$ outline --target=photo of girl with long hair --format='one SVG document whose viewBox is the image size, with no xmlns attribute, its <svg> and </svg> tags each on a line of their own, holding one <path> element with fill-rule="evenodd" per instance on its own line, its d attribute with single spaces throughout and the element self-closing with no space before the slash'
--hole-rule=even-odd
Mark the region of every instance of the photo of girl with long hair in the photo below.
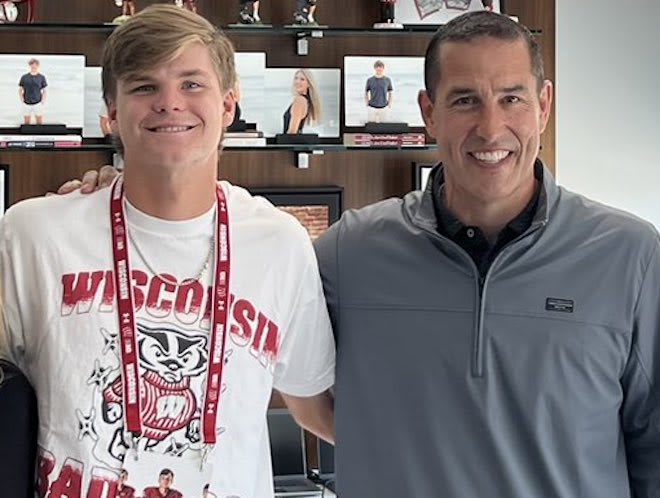
<svg viewBox="0 0 660 498">
<path fill-rule="evenodd" d="M 313 125 L 320 121 L 322 112 L 319 91 L 311 71 L 304 69 L 297 69 L 294 75 L 292 87 L 293 100 L 283 115 L 283 133 L 288 134 L 298 134 L 303 133 L 304 125 Z"/>
</svg>

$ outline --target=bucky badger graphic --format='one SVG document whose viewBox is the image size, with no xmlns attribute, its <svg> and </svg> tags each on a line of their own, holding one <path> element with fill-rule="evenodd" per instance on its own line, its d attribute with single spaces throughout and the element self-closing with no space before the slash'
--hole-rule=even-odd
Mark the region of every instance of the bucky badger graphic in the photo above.
<svg viewBox="0 0 660 498">
<path fill-rule="evenodd" d="M 138 323 L 138 354 L 141 367 L 145 370 L 140 379 L 140 399 L 142 411 L 143 437 L 150 440 L 155 444 L 164 440 L 170 433 L 187 427 L 186 436 L 192 441 L 197 442 L 199 435 L 199 415 L 196 398 L 190 387 L 190 379 L 205 372 L 207 359 L 206 347 L 207 339 L 204 335 L 189 335 L 171 326 L 151 327 Z M 113 423 L 122 417 L 123 382 L 120 375 L 107 385 L 103 391 L 103 417 L 106 422 Z"/>
</svg>

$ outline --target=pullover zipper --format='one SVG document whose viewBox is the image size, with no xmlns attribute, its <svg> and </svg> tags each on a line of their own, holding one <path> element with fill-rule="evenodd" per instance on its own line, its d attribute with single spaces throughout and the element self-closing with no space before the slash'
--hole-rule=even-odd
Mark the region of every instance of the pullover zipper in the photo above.
<svg viewBox="0 0 660 498">
<path fill-rule="evenodd" d="M 533 225 L 525 232 L 506 244 L 497 254 L 490 265 L 484 277 L 478 276 L 479 297 L 478 300 L 478 313 L 475 333 L 474 348 L 474 360 L 472 366 L 472 375 L 479 378 L 484 376 L 484 330 L 485 298 L 488 287 L 488 283 L 493 269 L 504 254 L 509 248 L 523 239 L 533 234 L 540 228 L 545 225 L 545 221 L 540 223 Z M 476 267 L 473 261 L 473 266 Z M 461 248 L 464 253 L 466 252 Z"/>
<path fill-rule="evenodd" d="M 473 356 L 471 364 L 471 374 L 473 377 L 480 378 L 484 376 L 484 348 L 483 344 L 484 340 L 483 326 L 485 305 L 485 297 L 487 290 L 489 278 L 493 269 L 506 250 L 519 241 L 531 235 L 547 223 L 544 221 L 531 226 L 527 231 L 505 245 L 496 256 L 489 267 L 484 277 L 481 276 L 475 263 L 466 251 L 459 245 L 450 239 L 441 235 L 437 231 L 424 227 L 419 227 L 428 233 L 444 242 L 453 246 L 468 262 L 475 276 L 475 287 L 477 308 L 473 332 Z"/>
</svg>

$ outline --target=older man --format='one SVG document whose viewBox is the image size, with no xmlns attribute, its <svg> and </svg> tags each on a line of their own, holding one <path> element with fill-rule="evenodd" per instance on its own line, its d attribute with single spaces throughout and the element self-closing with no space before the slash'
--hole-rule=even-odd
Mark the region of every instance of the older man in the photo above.
<svg viewBox="0 0 660 498">
<path fill-rule="evenodd" d="M 420 498 L 660 497 L 660 244 L 657 231 L 648 223 L 560 188 L 536 156 L 552 103 L 552 84 L 544 78 L 538 46 L 525 28 L 502 15 L 478 11 L 456 18 L 438 31 L 427 49 L 425 65 L 426 90 L 419 94 L 419 105 L 428 131 L 437 141 L 440 161 L 425 190 L 349 212 L 315 243 L 338 347 L 336 392 L 337 490 L 340 497 Z"/>
</svg>

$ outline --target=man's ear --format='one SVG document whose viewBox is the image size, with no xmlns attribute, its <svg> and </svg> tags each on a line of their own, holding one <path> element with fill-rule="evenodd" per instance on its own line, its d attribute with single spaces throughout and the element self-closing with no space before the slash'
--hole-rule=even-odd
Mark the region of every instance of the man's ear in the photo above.
<svg viewBox="0 0 660 498">
<path fill-rule="evenodd" d="M 114 136 L 118 136 L 117 113 L 117 107 L 115 103 L 112 99 L 108 98 L 106 101 L 106 105 L 108 112 L 108 117 L 112 133 Z"/>
<path fill-rule="evenodd" d="M 418 103 L 423 120 L 425 124 L 426 130 L 428 135 L 436 139 L 434 132 L 435 128 L 434 123 L 434 118 L 433 113 L 435 105 L 430 98 L 426 90 L 420 90 L 418 93 Z"/>
<path fill-rule="evenodd" d="M 553 96 L 553 83 L 549 80 L 545 80 L 543 83 L 542 89 L 539 95 L 540 115 L 540 123 L 541 133 L 544 132 L 548 122 L 552 106 Z"/>
<path fill-rule="evenodd" d="M 234 91 L 230 89 L 226 92 L 222 102 L 223 110 L 223 129 L 228 127 L 233 122 L 235 114 L 236 108 L 236 99 Z"/>
</svg>

